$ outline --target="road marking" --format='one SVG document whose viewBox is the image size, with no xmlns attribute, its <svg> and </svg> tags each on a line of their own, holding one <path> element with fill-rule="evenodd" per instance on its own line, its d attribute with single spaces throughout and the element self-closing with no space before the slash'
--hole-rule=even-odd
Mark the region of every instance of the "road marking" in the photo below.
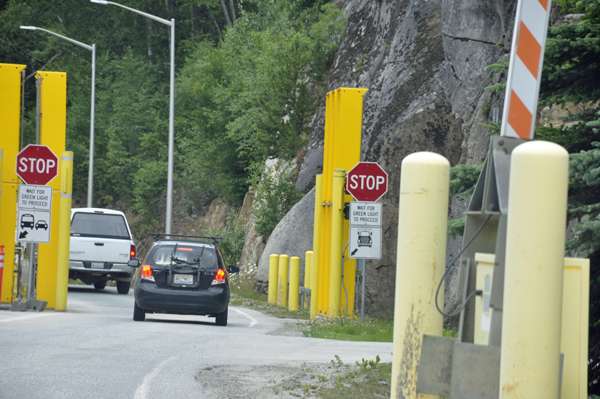
<svg viewBox="0 0 600 399">
<path fill-rule="evenodd" d="M 32 314 L 24 316 L 18 317 L 6 318 L 0 319 L 0 322 L 5 322 L 18 321 L 47 316 L 55 315 L 58 313 L 35 313 L 37 314 Z"/>
<path fill-rule="evenodd" d="M 142 382 L 138 387 L 134 395 L 134 399 L 143 399 L 147 398 L 148 387 L 150 382 L 156 377 L 164 366 L 169 362 L 176 359 L 176 357 L 172 357 L 162 362 L 156 367 L 148 374 L 144 378 Z"/>
<path fill-rule="evenodd" d="M 258 325 L 258 321 L 248 314 L 244 312 L 234 308 L 231 308 L 231 309 L 240 314 L 241 314 L 250 320 L 251 322 L 249 326 L 250 327 L 254 327 L 257 323 Z"/>
</svg>

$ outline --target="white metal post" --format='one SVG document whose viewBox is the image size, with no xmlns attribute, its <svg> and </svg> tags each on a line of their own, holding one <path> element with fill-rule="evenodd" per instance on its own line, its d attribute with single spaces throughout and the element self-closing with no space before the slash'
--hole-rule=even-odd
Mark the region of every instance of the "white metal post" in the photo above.
<svg viewBox="0 0 600 399">
<path fill-rule="evenodd" d="M 121 4 L 104 0 L 90 0 L 92 3 L 104 5 L 114 5 L 128 10 L 153 20 L 171 27 L 170 64 L 170 77 L 169 132 L 168 165 L 167 193 L 166 212 L 166 220 L 165 233 L 171 234 L 172 218 L 172 202 L 173 180 L 173 169 L 174 125 L 174 91 L 175 69 L 175 18 L 169 21 Z"/>
</svg>

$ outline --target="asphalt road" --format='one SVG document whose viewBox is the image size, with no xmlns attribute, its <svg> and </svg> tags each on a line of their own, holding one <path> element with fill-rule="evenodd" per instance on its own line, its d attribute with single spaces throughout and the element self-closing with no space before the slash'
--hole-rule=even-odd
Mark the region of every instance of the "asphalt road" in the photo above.
<svg viewBox="0 0 600 399">
<path fill-rule="evenodd" d="M 228 327 L 215 326 L 213 317 L 147 314 L 145 322 L 133 322 L 133 290 L 127 295 L 119 295 L 113 286 L 98 292 L 90 286 L 69 286 L 67 312 L 9 312 L 5 303 L 0 310 L 0 399 L 17 398 L 133 398 L 137 399 L 170 398 L 225 398 L 260 397 L 240 392 L 255 392 L 275 379 L 272 373 L 299 367 L 303 364 L 325 365 L 338 358 L 349 364 L 380 355 L 382 362 L 391 362 L 392 344 L 351 342 L 316 339 L 299 336 L 283 325 L 294 321 L 276 318 L 250 309 L 230 307 Z"/>
</svg>

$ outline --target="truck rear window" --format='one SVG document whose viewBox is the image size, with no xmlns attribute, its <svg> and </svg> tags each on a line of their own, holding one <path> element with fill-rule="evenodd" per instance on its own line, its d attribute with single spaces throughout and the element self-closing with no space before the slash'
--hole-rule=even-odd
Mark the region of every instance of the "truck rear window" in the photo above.
<svg viewBox="0 0 600 399">
<path fill-rule="evenodd" d="M 71 236 L 90 237 L 95 237 L 119 239 L 130 239 L 130 237 L 125 220 L 122 215 L 105 214 L 97 213 L 75 213 L 71 222 Z"/>
</svg>

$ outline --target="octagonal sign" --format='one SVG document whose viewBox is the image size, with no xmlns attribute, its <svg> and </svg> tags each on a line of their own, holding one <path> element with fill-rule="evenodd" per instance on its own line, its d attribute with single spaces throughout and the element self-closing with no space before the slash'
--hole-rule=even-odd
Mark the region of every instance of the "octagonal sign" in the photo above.
<svg viewBox="0 0 600 399">
<path fill-rule="evenodd" d="M 46 185 L 58 175 L 58 157 L 54 154 L 50 148 L 44 145 L 32 145 L 30 144 L 19 153 L 16 158 L 16 173 L 25 184 L 34 185 Z"/>
<path fill-rule="evenodd" d="M 348 172 L 347 179 L 347 191 L 358 201 L 368 201 L 372 202 L 376 201 L 387 192 L 388 186 L 388 175 L 376 162 L 359 162 Z"/>
</svg>

